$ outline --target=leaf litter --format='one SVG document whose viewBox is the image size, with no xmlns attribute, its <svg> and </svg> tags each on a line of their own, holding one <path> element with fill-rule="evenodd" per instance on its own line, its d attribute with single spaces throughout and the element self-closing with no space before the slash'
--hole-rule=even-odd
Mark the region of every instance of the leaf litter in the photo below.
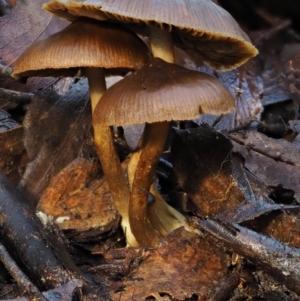
<svg viewBox="0 0 300 301">
<path fill-rule="evenodd" d="M 209 72 L 225 84 L 236 99 L 237 114 L 218 119 L 205 117 L 188 124 L 178 125 L 186 129 L 175 131 L 170 154 L 165 152 L 164 157 L 170 162 L 174 174 L 166 181 L 160 176 L 161 189 L 166 192 L 165 199 L 171 198 L 172 192 L 184 193 L 197 208 L 197 214 L 209 224 L 207 217 L 218 218 L 216 229 L 199 237 L 183 229 L 176 230 L 163 240 L 160 246 L 145 256 L 118 281 L 109 280 L 107 289 L 102 288 L 103 295 L 114 300 L 240 300 L 246 296 L 253 298 L 266 296 L 278 282 L 267 276 L 255 279 L 255 273 L 248 267 L 252 265 L 264 272 L 273 273 L 282 288 L 276 290 L 281 299 L 292 300 L 298 292 L 291 274 L 292 264 L 283 274 L 268 268 L 275 262 L 277 250 L 274 246 L 283 243 L 299 249 L 299 220 L 297 203 L 299 198 L 299 143 L 297 136 L 299 132 L 298 117 L 297 57 L 284 55 L 279 51 L 272 52 L 274 41 L 282 41 L 277 34 L 278 29 L 283 31 L 287 40 L 294 42 L 296 36 L 293 27 L 281 27 L 270 18 L 266 21 L 266 14 L 254 9 L 253 14 L 259 14 L 258 27 L 269 23 L 270 28 L 261 30 L 259 41 L 261 53 L 260 57 L 234 71 L 218 73 L 201 66 L 197 60 L 188 67 Z M 81 80 L 72 85 L 70 90 L 63 97 L 48 89 L 38 91 L 28 107 L 21 126 L 8 120 L 0 137 L 9 147 L 1 148 L 1 170 L 11 177 L 32 204 L 36 204 L 42 195 L 50 210 L 57 209 L 64 211 L 64 202 L 71 199 L 77 207 L 84 198 L 93 202 L 98 199 L 94 194 L 103 183 L 99 169 L 80 181 L 76 177 L 78 170 L 70 163 L 80 157 L 85 157 L 88 172 L 95 157 L 90 134 L 90 117 L 87 84 L 85 80 Z M 2 64 L 11 65 L 20 52 L 36 39 L 49 34 L 65 26 L 46 14 L 40 21 L 34 13 L 42 3 L 20 0 L 8 16 L 1 17 L 0 46 Z M 26 85 L 11 81 L 1 75 L 1 87 L 21 91 L 32 91 L 50 84 L 48 80 L 32 79 Z M 247 234 L 247 239 L 239 241 L 239 248 L 235 249 L 235 242 L 223 242 L 216 240 L 223 231 L 245 231 L 231 222 L 241 223 L 251 229 Z M 266 258 L 262 259 L 260 250 L 251 254 L 245 252 L 254 239 L 259 239 L 263 250 L 265 241 L 271 244 Z M 136 145 L 137 138 L 129 132 L 125 136 L 130 145 Z M 281 256 L 286 259 L 295 255 L 298 249 L 291 255 L 286 247 Z M 249 290 L 250 284 L 264 287 L 264 293 L 259 290 Z M 56 208 L 47 202 L 50 198 L 62 203 Z M 87 211 L 74 216 L 83 218 L 92 214 Z M 86 203 L 84 208 L 93 211 L 96 205 Z M 93 256 L 103 256 L 96 254 L 85 257 L 91 266 Z M 249 121 L 254 121 L 236 132 L 235 127 L 242 126 Z M 245 259 L 233 260 L 235 252 Z M 16 32 L 20 25 L 24 30 L 23 34 Z M 272 39 L 265 38 L 273 28 Z M 24 157 L 25 147 L 28 155 L 28 165 Z M 18 18 L 17 26 L 13 27 L 14 18 Z M 255 119 L 262 125 L 259 132 Z M 98 194 L 105 195 L 109 192 L 105 189 Z M 284 297 L 284 291 L 289 291 L 289 297 Z M 8 167 L 8 162 L 14 162 L 13 167 Z M 114 222 L 118 224 L 118 217 L 113 217 Z M 103 280 L 100 268 L 98 277 Z M 23 12 L 22 18 L 18 17 L 22 8 Z M 240 277 L 247 273 L 253 276 Z M 263 279 L 270 281 L 263 284 Z"/>
</svg>

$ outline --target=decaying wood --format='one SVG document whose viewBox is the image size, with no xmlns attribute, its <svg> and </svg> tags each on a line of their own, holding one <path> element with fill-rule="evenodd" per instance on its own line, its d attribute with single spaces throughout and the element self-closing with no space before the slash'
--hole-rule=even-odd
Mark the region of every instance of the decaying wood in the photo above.
<svg viewBox="0 0 300 301">
<path fill-rule="evenodd" d="M 25 104 L 30 103 L 34 95 L 33 93 L 19 92 L 2 88 L 0 88 L 0 99 L 2 98 L 6 100 L 7 102 L 11 102 L 19 104 Z M 0 67 L 1 69 L 1 65 Z"/>
<path fill-rule="evenodd" d="M 274 278 L 283 283 L 291 290 L 298 294 L 300 293 L 299 281 L 300 273 L 300 264 L 299 260 L 300 256 L 300 249 L 289 247 L 276 240 L 260 234 L 236 224 L 225 223 L 211 219 L 204 220 L 195 217 L 191 219 L 193 225 L 202 230 L 204 230 L 221 240 L 226 245 L 242 256 L 244 256 L 252 262 L 261 267 Z"/>
<path fill-rule="evenodd" d="M 27 200 L 20 194 L 12 184 L 4 175 L 0 174 L 0 241 L 18 265 L 38 288 L 42 290 L 49 290 L 68 282 L 72 279 L 81 279 L 84 283 L 83 287 L 89 294 L 92 290 L 83 278 L 82 278 L 78 269 L 73 262 L 65 247 L 59 243 L 57 239 L 50 233 L 43 229 L 42 225 L 34 213 L 33 208 L 29 205 Z"/>
<path fill-rule="evenodd" d="M 0 246 L 0 259 L 3 263 L 6 268 L 13 277 L 15 279 L 22 289 L 22 290 L 32 296 L 32 297 L 42 301 L 47 301 L 47 300 L 41 293 L 38 289 L 21 270 L 8 253 L 5 248 L 1 243 Z"/>
</svg>

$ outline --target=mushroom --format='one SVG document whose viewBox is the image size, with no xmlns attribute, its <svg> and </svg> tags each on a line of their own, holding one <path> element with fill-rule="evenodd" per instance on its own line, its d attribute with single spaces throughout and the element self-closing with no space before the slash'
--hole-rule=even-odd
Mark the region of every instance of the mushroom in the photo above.
<svg viewBox="0 0 300 301">
<path fill-rule="evenodd" d="M 87 0 L 83 1 L 73 0 L 50 0 L 43 8 L 61 17 L 73 20 L 82 15 L 101 20 L 110 19 L 138 29 L 148 36 L 153 57 L 158 57 L 169 63 L 174 63 L 174 44 L 194 56 L 199 57 L 208 65 L 219 70 L 228 70 L 239 66 L 258 53 L 247 36 L 228 12 L 211 0 L 184 0 L 180 1 L 166 0 L 154 0 L 150 1 L 142 0 L 132 0 L 128 1 L 122 0 Z M 166 138 L 169 125 L 166 121 L 156 125 L 161 142 Z M 158 242 L 157 234 L 145 220 L 143 227 L 152 232 L 153 242 L 155 235 Z M 151 136 L 154 126 L 150 129 L 146 126 L 144 137 Z M 148 175 L 144 175 L 149 181 L 153 172 L 151 167 Z M 133 157 L 134 161 L 138 161 L 140 153 L 136 152 Z M 134 214 L 129 213 L 130 217 L 130 223 L 134 224 Z M 144 214 L 146 206 L 144 202 L 142 212 Z M 137 228 L 134 233 L 141 237 Z M 193 89 L 189 83 L 189 88 Z M 94 116 L 95 120 L 99 117 Z"/>
<path fill-rule="evenodd" d="M 143 28 L 150 37 L 150 42 L 154 57 L 159 57 L 169 62 L 173 62 L 173 37 L 175 45 L 195 56 L 202 58 L 205 63 L 214 68 L 220 70 L 232 69 L 244 63 L 250 58 L 257 55 L 257 50 L 251 43 L 248 37 L 241 29 L 237 23 L 228 12 L 211 0 L 184 0 L 180 1 L 166 0 L 154 0 L 150 1 L 142 0 L 132 0 L 128 1 L 122 0 L 87 0 L 83 1 L 73 0 L 52 0 L 42 6 L 50 12 L 70 20 L 74 20 L 79 16 L 85 16 L 101 20 L 109 19 L 113 19 L 129 25 L 137 24 L 139 29 Z"/>
<path fill-rule="evenodd" d="M 148 198 L 158 160 L 163 150 L 169 129 L 169 121 L 174 120 L 188 120 L 196 118 L 201 114 L 209 114 L 218 115 L 228 113 L 234 109 L 234 99 L 225 87 L 215 78 L 206 74 L 189 70 L 174 64 L 168 63 L 156 57 L 150 65 L 146 65 L 109 88 L 103 95 L 94 112 L 93 121 L 95 125 L 114 125 L 119 126 L 146 122 L 145 130 L 139 148 L 139 156 L 132 184 L 132 191 L 129 206 L 129 218 L 131 229 L 138 242 L 143 245 L 157 245 L 161 236 L 149 221 L 147 203 Z M 161 219 L 156 216 L 151 219 Z"/>
<path fill-rule="evenodd" d="M 70 24 L 66 28 L 44 40 L 33 43 L 17 60 L 14 65 L 14 69 L 12 76 L 16 78 L 34 76 L 73 76 L 80 70 L 82 74 L 88 78 L 92 110 L 93 111 L 102 95 L 106 89 L 105 79 L 104 75 L 109 71 L 111 73 L 124 73 L 139 68 L 149 61 L 150 57 L 149 50 L 142 40 L 137 37 L 134 33 L 117 24 L 112 24 L 86 18 L 82 18 Z M 106 177 L 115 205 L 122 217 L 122 226 L 126 233 L 127 239 L 132 246 L 137 244 L 131 233 L 128 221 L 128 203 L 130 195 L 128 183 L 123 173 L 117 153 L 115 149 L 111 127 L 98 125 L 94 125 L 94 140 L 104 173 Z"/>
</svg>

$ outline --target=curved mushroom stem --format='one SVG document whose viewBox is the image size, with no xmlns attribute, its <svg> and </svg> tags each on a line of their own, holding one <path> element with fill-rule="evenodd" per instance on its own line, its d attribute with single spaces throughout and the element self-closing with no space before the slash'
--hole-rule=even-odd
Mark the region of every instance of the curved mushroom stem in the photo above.
<svg viewBox="0 0 300 301">
<path fill-rule="evenodd" d="M 182 214 L 172 207 L 167 204 L 153 183 L 150 188 L 150 193 L 148 193 L 148 200 L 153 198 L 151 203 L 147 202 L 147 208 L 148 219 L 155 230 L 156 229 L 163 237 L 167 235 L 176 229 L 183 226 L 189 232 L 193 231 L 188 223 L 186 219 Z M 134 180 L 135 173 L 141 154 L 144 150 L 145 140 L 148 138 L 144 135 L 141 139 L 137 148 L 137 151 L 132 154 L 127 167 L 129 185 L 130 183 L 131 187 Z M 167 122 L 164 123 L 167 124 Z"/>
<path fill-rule="evenodd" d="M 132 168 L 135 172 L 132 184 L 132 190 L 129 205 L 129 218 L 131 229 L 137 240 L 140 244 L 154 246 L 158 244 L 162 236 L 149 221 L 148 218 L 147 202 L 155 171 L 156 166 L 165 144 L 169 128 L 169 122 L 160 122 L 162 123 L 147 124 L 143 136 L 141 150 L 135 154 L 133 159 L 139 163 L 132 163 L 137 166 Z M 158 57 L 168 62 L 173 63 L 174 61 L 174 51 L 172 35 L 171 33 L 155 26 L 150 29 L 150 46 L 154 57 Z M 158 221 L 157 214 L 152 214 L 157 219 Z M 163 228 L 163 226 L 158 228 Z"/>
<path fill-rule="evenodd" d="M 122 169 L 120 161 L 114 145 L 113 132 L 112 127 L 97 125 L 93 121 L 94 135 L 94 141 L 104 174 L 108 183 L 115 207 L 119 212 L 122 218 L 121 225 L 126 236 L 127 243 L 131 246 L 137 246 L 138 244 L 130 229 L 128 214 L 128 206 L 130 195 L 128 183 Z M 105 81 L 104 70 L 100 68 L 86 68 L 84 72 L 88 79 L 89 85 L 92 110 L 93 113 L 97 104 L 106 90 L 106 85 Z"/>
<path fill-rule="evenodd" d="M 156 246 L 159 242 L 162 236 L 160 234 L 151 224 L 148 219 L 148 202 L 147 202 L 150 192 L 150 188 L 153 182 L 153 178 L 155 173 L 157 163 L 162 152 L 166 141 L 169 129 L 169 122 L 159 122 L 157 123 L 147 124 L 144 131 L 140 154 L 138 162 L 136 166 L 132 187 L 132 191 L 129 206 L 129 220 L 132 231 L 136 239 L 141 245 L 148 246 Z"/>
</svg>

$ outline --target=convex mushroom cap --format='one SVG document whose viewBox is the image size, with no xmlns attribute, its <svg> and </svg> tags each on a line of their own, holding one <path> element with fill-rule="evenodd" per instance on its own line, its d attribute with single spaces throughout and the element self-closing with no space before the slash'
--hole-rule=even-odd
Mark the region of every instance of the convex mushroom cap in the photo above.
<svg viewBox="0 0 300 301">
<path fill-rule="evenodd" d="M 204 62 L 213 68 L 220 70 L 226 70 L 234 68 L 244 63 L 250 58 L 256 56 L 258 52 L 251 42 L 247 35 L 243 32 L 237 23 L 228 12 L 218 5 L 210 0 L 187 0 L 183 1 L 165 0 L 154 0 L 150 1 L 142 0 L 87 0 L 83 1 L 79 0 L 52 0 L 42 7 L 52 13 L 73 21 L 79 16 L 86 16 L 100 20 L 113 19 L 121 22 L 130 24 L 147 25 L 148 27 L 159 26 L 174 34 L 174 44 L 196 57 L 200 57 Z"/>
<path fill-rule="evenodd" d="M 80 68 L 86 67 L 110 69 L 109 73 L 118 73 L 139 68 L 149 61 L 150 55 L 146 45 L 132 32 L 117 24 L 112 24 L 86 18 L 82 18 L 72 23 L 61 31 L 48 37 L 47 39 L 35 42 L 28 48 L 24 52 L 15 62 L 12 76 L 15 78 L 35 76 L 74 76 Z"/>
<path fill-rule="evenodd" d="M 117 83 L 111 87 L 104 93 L 100 103 L 96 107 L 94 115 L 94 124 L 113 125 L 118 126 L 148 122 L 147 123 L 161 122 L 175 120 L 190 120 L 196 118 L 201 114 L 207 114 L 218 115 L 228 113 L 234 109 L 234 100 L 232 96 L 224 86 L 215 78 L 207 74 L 189 70 L 174 64 L 167 63 L 160 59 L 155 58 L 150 65 L 146 65 Z"/>
</svg>

